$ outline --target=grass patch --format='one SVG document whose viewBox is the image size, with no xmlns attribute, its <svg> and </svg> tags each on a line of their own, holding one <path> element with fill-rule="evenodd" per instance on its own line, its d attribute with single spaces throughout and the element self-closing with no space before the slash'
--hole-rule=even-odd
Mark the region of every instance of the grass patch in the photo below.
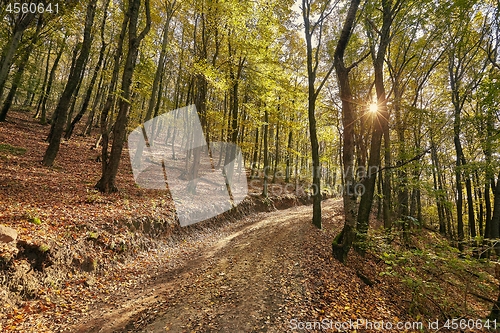
<svg viewBox="0 0 500 333">
<path fill-rule="evenodd" d="M 5 153 L 7 153 L 18 156 L 23 155 L 26 153 L 26 149 L 21 147 L 16 147 L 8 144 L 0 143 L 0 152 Z"/>
</svg>

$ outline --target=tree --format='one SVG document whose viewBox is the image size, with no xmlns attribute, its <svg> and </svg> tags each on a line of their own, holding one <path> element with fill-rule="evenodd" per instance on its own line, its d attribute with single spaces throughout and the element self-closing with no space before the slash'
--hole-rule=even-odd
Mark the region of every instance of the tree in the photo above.
<svg viewBox="0 0 500 333">
<path fill-rule="evenodd" d="M 162 44 L 157 68 L 155 74 L 148 106 L 144 120 L 146 122 L 151 119 L 153 115 L 153 111 L 155 107 L 158 103 L 158 99 L 160 83 L 161 78 L 164 74 L 167 52 L 167 48 L 169 40 L 168 38 L 170 31 L 170 24 L 174 13 L 176 9 L 176 1 L 175 0 L 171 1 L 167 1 L 165 6 L 166 14 L 165 22 L 163 30 Z M 133 163 L 136 167 L 140 165 L 141 158 L 144 148 L 143 141 L 140 141 L 139 145 L 136 152 Z"/>
<path fill-rule="evenodd" d="M 344 212 L 345 216 L 343 229 L 337 237 L 332 245 L 333 253 L 336 259 L 344 263 L 354 240 L 356 235 L 357 196 L 355 192 L 354 161 L 355 137 L 354 130 L 355 114 L 352 93 L 349 81 L 349 72 L 356 64 L 346 67 L 344 57 L 354 26 L 357 12 L 360 4 L 360 0 L 351 0 L 349 7 L 335 51 L 334 56 L 334 64 L 336 72 L 338 84 L 340 88 L 340 98 L 342 103 L 343 147 L 342 153 L 343 171 L 344 176 L 343 181 L 344 187 L 342 195 L 343 196 Z"/>
<path fill-rule="evenodd" d="M 10 17 L 12 29 L 11 36 L 9 41 L 4 48 L 1 55 L 2 64 L 0 68 L 0 100 L 2 100 L 3 93 L 4 89 L 13 60 L 24 32 L 29 26 L 36 16 L 36 13 L 30 13 L 32 12 L 24 13 L 21 12 L 16 15 L 14 14 Z"/>
<path fill-rule="evenodd" d="M 31 54 L 33 50 L 37 44 L 39 39 L 40 32 L 43 26 L 43 17 L 41 14 L 38 19 L 36 30 L 19 61 L 17 68 L 17 71 L 15 75 L 9 92 L 5 100 L 0 113 L 0 122 L 5 121 L 7 113 L 9 111 L 18 88 L 25 70 L 27 64 Z"/>
<path fill-rule="evenodd" d="M 92 77 L 87 89 L 81 108 L 79 112 L 71 122 L 69 126 L 66 130 L 65 137 L 66 140 L 69 140 L 73 132 L 76 125 L 81 119 L 85 113 L 89 105 L 95 83 L 103 62 L 107 45 L 104 39 L 104 35 L 106 23 L 108 7 L 110 0 L 104 0 L 104 6 L 102 11 L 103 15 L 100 32 L 101 40 L 101 45 L 99 53 L 99 58 L 96 66 L 94 69 Z"/>
<path fill-rule="evenodd" d="M 380 30 L 377 29 L 372 21 L 368 19 L 369 28 L 368 33 L 375 76 L 375 87 L 377 98 L 377 110 L 373 116 L 373 125 L 372 136 L 370 146 L 370 154 L 368 162 L 368 171 L 366 176 L 362 183 L 364 187 L 364 192 L 361 197 L 358 213 L 357 226 L 359 239 L 358 248 L 363 251 L 363 242 L 367 234 L 369 223 L 369 217 L 372 206 L 375 189 L 376 179 L 378 172 L 373 172 L 373 168 L 379 170 L 381 157 L 380 155 L 382 138 L 383 136 L 387 142 L 388 138 L 389 113 L 387 107 L 386 92 L 384 82 L 384 63 L 387 48 L 390 42 L 390 29 L 395 16 L 400 10 L 404 0 L 397 0 L 394 4 L 389 0 L 382 0 L 382 26 Z M 378 46 L 376 49 L 373 33 L 378 34 Z"/>
<path fill-rule="evenodd" d="M 82 78 L 82 73 L 90 51 L 92 39 L 91 31 L 95 14 L 97 0 L 90 0 L 87 7 L 84 32 L 83 33 L 84 36 L 79 55 L 77 59 L 74 67 L 70 73 L 64 90 L 59 101 L 55 111 L 56 117 L 53 127 L 52 133 L 49 144 L 42 161 L 43 165 L 48 166 L 52 166 L 59 150 L 61 139 L 66 121 L 68 110 L 74 93 L 78 85 Z"/>
<path fill-rule="evenodd" d="M 126 128 L 131 101 L 130 103 L 132 79 L 137 58 L 139 46 L 141 42 L 150 30 L 151 24 L 150 4 L 149 0 L 145 0 L 145 6 L 146 20 L 144 29 L 137 35 L 138 18 L 141 6 L 141 0 L 130 0 L 128 10 L 126 16 L 128 16 L 128 49 L 123 72 L 121 89 L 122 93 L 119 103 L 119 108 L 117 118 L 113 128 L 113 142 L 108 162 L 104 160 L 106 154 L 102 155 L 104 167 L 101 178 L 95 186 L 99 191 L 107 193 L 118 191 L 115 182 L 124 142 L 126 133 Z"/>
<path fill-rule="evenodd" d="M 312 184 L 313 190 L 313 215 L 312 222 L 316 227 L 321 229 L 321 192 L 320 163 L 319 148 L 315 112 L 316 102 L 319 94 L 334 69 L 333 65 L 329 68 L 327 72 L 323 77 L 319 85 L 316 88 L 316 80 L 320 63 L 320 55 L 322 42 L 323 28 L 326 20 L 333 10 L 335 6 L 330 6 L 331 1 L 319 2 L 319 16 L 316 22 L 311 21 L 313 15 L 315 15 L 313 9 L 318 3 L 313 4 L 314 1 L 308 0 L 302 0 L 302 14 L 304 22 L 304 28 L 306 44 L 308 85 L 308 107 L 309 129 L 313 167 L 312 176 L 313 180 Z M 313 47 L 313 36 L 316 36 L 317 46 Z M 315 35 L 316 29 L 318 33 Z"/>
<path fill-rule="evenodd" d="M 461 140 L 462 132 L 462 112 L 469 95 L 476 89 L 482 80 L 487 63 L 487 57 L 478 57 L 481 52 L 484 43 L 486 30 L 481 26 L 479 33 L 473 29 L 473 24 L 476 14 L 472 9 L 472 3 L 465 3 L 451 8 L 450 12 L 455 18 L 455 25 L 449 24 L 452 43 L 448 53 L 448 68 L 451 99 L 453 106 L 453 120 L 454 142 L 456 157 L 455 177 L 457 193 L 457 221 L 459 249 L 463 251 L 464 229 L 462 207 L 463 209 L 463 187 L 462 183 L 464 168 L 467 163 Z M 472 237 L 476 236 L 475 218 L 472 191 L 471 174 L 465 174 L 465 180 L 467 199 L 469 229 Z"/>
</svg>

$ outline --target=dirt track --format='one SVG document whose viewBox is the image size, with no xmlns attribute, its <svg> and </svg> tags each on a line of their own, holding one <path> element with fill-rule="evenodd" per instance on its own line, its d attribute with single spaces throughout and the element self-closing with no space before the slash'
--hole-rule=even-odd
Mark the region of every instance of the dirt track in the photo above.
<svg viewBox="0 0 500 333">
<path fill-rule="evenodd" d="M 242 224 L 242 228 L 207 248 L 200 255 L 179 268 L 161 273 L 154 284 L 137 295 L 132 295 L 116 309 L 102 308 L 94 318 L 83 325 L 73 328 L 73 331 L 86 332 L 235 332 L 284 332 L 290 326 L 285 315 L 293 301 L 293 295 L 306 293 L 303 287 L 304 273 L 301 267 L 301 246 L 304 241 L 304 236 L 313 227 L 310 222 L 311 206 L 301 206 L 259 215 L 259 219 L 250 224 Z M 324 203 L 324 211 L 328 212 L 341 205 L 340 201 L 331 199 Z"/>
</svg>

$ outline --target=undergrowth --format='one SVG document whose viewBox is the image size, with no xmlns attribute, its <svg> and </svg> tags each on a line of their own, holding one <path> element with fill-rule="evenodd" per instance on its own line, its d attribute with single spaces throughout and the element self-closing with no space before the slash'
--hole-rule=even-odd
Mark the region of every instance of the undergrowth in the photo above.
<svg viewBox="0 0 500 333">
<path fill-rule="evenodd" d="M 429 318 L 441 313 L 441 319 L 463 318 L 482 319 L 487 317 L 496 298 L 498 291 L 498 283 L 493 276 L 494 266 L 491 260 L 474 258 L 472 249 L 462 253 L 450 244 L 448 240 L 436 233 L 422 229 L 412 229 L 407 236 L 400 230 L 386 231 L 382 228 L 373 231 L 368 238 L 368 248 L 386 264 L 385 269 L 380 275 L 400 282 L 410 291 L 411 299 L 406 300 L 409 304 L 410 315 L 416 318 Z"/>
</svg>

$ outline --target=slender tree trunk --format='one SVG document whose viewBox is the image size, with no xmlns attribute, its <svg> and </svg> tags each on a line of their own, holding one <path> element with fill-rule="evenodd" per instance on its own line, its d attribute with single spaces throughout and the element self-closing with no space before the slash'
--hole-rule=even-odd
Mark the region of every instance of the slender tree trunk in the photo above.
<svg viewBox="0 0 500 333">
<path fill-rule="evenodd" d="M 491 205 L 490 192 L 490 185 L 488 180 L 484 186 L 485 208 L 485 223 L 484 238 L 487 239 L 491 237 L 491 215 L 492 209 Z"/>
<path fill-rule="evenodd" d="M 477 203 L 478 213 L 478 226 L 479 234 L 482 238 L 483 237 L 484 233 L 484 211 L 482 193 L 481 189 L 479 176 L 477 171 L 476 169 L 474 176 L 474 194 L 475 202 Z"/>
<path fill-rule="evenodd" d="M 316 100 L 324 85 L 334 68 L 333 64 L 321 81 L 317 88 L 315 86 L 318 70 L 321 41 L 324 20 L 328 14 L 326 14 L 327 6 L 331 2 L 327 2 L 315 23 L 311 24 L 311 1 L 302 0 L 302 13 L 304 22 L 304 26 L 306 45 L 307 69 L 308 85 L 308 109 L 309 133 L 311 145 L 312 167 L 313 213 L 312 222 L 317 228 L 321 229 L 322 225 L 321 216 L 321 178 L 319 146 L 317 134 L 317 129 L 315 111 Z M 317 48 L 312 45 L 313 37 L 315 29 L 319 30 Z"/>
<path fill-rule="evenodd" d="M 175 0 L 167 3 L 167 15 L 165 24 L 163 30 L 163 38 L 158 65 L 155 74 L 152 87 L 151 89 L 151 93 L 145 118 L 143 122 L 149 121 L 152 117 L 155 106 L 157 102 L 157 97 L 159 90 L 160 82 L 164 72 L 166 60 L 168 41 L 169 41 L 168 37 L 170 30 L 170 25 L 171 19 L 173 15 L 176 2 Z M 134 166 L 139 167 L 141 162 L 141 157 L 143 153 L 144 147 L 144 141 L 141 140 L 137 148 L 134 158 L 133 162 Z M 197 111 L 200 112 L 200 105 L 197 105 Z"/>
<path fill-rule="evenodd" d="M 95 186 L 99 191 L 108 193 L 117 191 L 115 181 L 125 139 L 126 132 L 126 128 L 130 106 L 130 102 L 132 78 L 137 58 L 139 45 L 149 31 L 151 26 L 150 5 L 149 0 L 145 0 L 146 18 L 146 25 L 139 35 L 137 35 L 138 16 L 141 4 L 141 0 L 131 0 L 129 4 L 128 15 L 129 15 L 128 26 L 128 51 L 123 72 L 121 89 L 122 93 L 122 97 L 119 102 L 119 110 L 113 130 L 113 143 L 108 163 L 107 163 L 101 178 Z"/>
<path fill-rule="evenodd" d="M 275 140 L 275 157 L 273 171 L 273 176 L 272 183 L 275 183 L 276 181 L 276 176 L 278 167 L 279 157 L 279 133 L 280 125 L 278 121 L 277 126 Z M 279 113 L 279 106 L 278 108 L 278 115 Z"/>
<path fill-rule="evenodd" d="M 264 125 L 263 142 L 264 168 L 263 189 L 262 196 L 266 197 L 267 199 L 268 193 L 268 171 L 269 167 L 268 156 L 268 127 L 269 123 L 267 106 L 265 106 L 264 109 L 265 113 L 264 114 Z"/>
<path fill-rule="evenodd" d="M 468 214 L 469 230 L 470 234 L 473 239 L 475 238 L 477 234 L 476 232 L 475 217 L 474 206 L 472 188 L 472 184 L 471 176 L 467 174 L 467 177 L 465 181 L 466 186 L 467 202 Z M 464 155 L 462 155 L 463 161 L 462 160 L 463 165 L 467 165 L 465 160 Z"/>
<path fill-rule="evenodd" d="M 9 92 L 5 100 L 2 108 L 0 112 L 0 122 L 5 121 L 8 111 L 9 111 L 15 96 L 29 59 L 33 50 L 35 46 L 38 42 L 39 34 L 42 28 L 43 24 L 43 19 L 40 17 L 38 20 L 36 31 L 24 53 L 21 58 L 17 67 L 17 71 L 15 75 Z"/>
<path fill-rule="evenodd" d="M 52 166 L 59 150 L 62 135 L 69 105 L 74 92 L 82 77 L 82 73 L 90 51 L 92 39 L 91 33 L 96 7 L 97 0 L 91 0 L 88 5 L 85 23 L 84 37 L 80 54 L 76 62 L 75 67 L 71 72 L 66 85 L 55 112 L 57 116 L 53 130 L 52 136 L 42 162 L 46 166 Z"/>
<path fill-rule="evenodd" d="M 383 22 L 380 34 L 380 41 L 376 53 L 374 45 L 371 45 L 372 51 L 373 64 L 375 73 L 375 85 L 377 97 L 378 110 L 374 116 L 373 121 L 373 129 L 371 142 L 367 176 L 362 183 L 364 187 L 365 191 L 361 197 L 361 200 L 359 205 L 357 225 L 359 241 L 356 248 L 364 253 L 364 242 L 367 235 L 369 223 L 369 217 L 371 210 L 377 175 L 373 170 L 377 170 L 380 166 L 380 157 L 381 143 L 383 134 L 388 128 L 389 113 L 387 109 L 387 104 L 383 72 L 385 55 L 390 39 L 390 26 L 391 28 L 394 13 L 391 7 L 392 2 L 389 0 L 382 0 L 383 12 Z"/>
<path fill-rule="evenodd" d="M 494 177 L 491 168 L 487 168 L 485 172 L 485 184 L 484 188 L 485 198 L 485 225 L 484 238 L 487 239 L 491 237 L 491 226 L 492 210 L 490 194 L 490 189 L 495 189 L 494 182 Z M 492 150 L 493 124 L 493 111 L 488 107 L 487 117 L 485 146 L 483 150 L 485 157 L 486 165 L 491 165 L 492 154 Z"/>
<path fill-rule="evenodd" d="M 1 55 L 2 63 L 0 67 L 0 101 L 2 100 L 3 94 L 4 89 L 12 63 L 22 37 L 24 32 L 28 27 L 35 17 L 36 14 L 30 12 L 26 14 L 20 13 L 16 19 L 12 33 L 11 38 L 8 42 L 3 50 Z"/>
<path fill-rule="evenodd" d="M 81 87 L 83 82 L 83 77 L 81 77 L 76 89 L 73 95 L 71 103 L 67 117 L 64 131 L 67 133 L 70 127 L 75 109 L 77 103 L 80 90 Z M 86 67 L 87 63 L 84 63 L 84 68 Z"/>
<path fill-rule="evenodd" d="M 109 134 L 111 130 L 108 123 L 111 117 L 115 103 L 115 92 L 118 81 L 121 58 L 123 51 L 123 43 L 125 38 L 130 17 L 130 12 L 126 11 L 124 15 L 120 32 L 118 39 L 113 61 L 114 61 L 112 74 L 110 84 L 109 82 L 108 94 L 100 116 L 100 141 L 102 141 L 101 156 L 101 171 L 103 175 L 108 168 L 109 152 L 108 150 L 109 140 Z"/>
<path fill-rule="evenodd" d="M 446 235 L 446 226 L 444 206 L 444 195 L 441 181 L 440 180 L 440 175 L 439 164 L 437 155 L 437 151 L 434 143 L 431 140 L 431 151 L 432 171 L 434 183 L 434 188 L 436 200 L 436 203 L 438 211 L 439 227 L 439 231 L 442 235 Z"/>
<path fill-rule="evenodd" d="M 383 203 L 383 214 L 384 228 L 389 229 L 392 227 L 392 210 L 391 201 L 392 203 L 391 194 L 392 190 L 391 185 L 391 172 L 389 168 L 384 169 Z M 386 167 L 389 167 L 391 164 L 391 151 L 389 131 L 388 125 L 384 130 L 384 163 Z"/>
<path fill-rule="evenodd" d="M 285 182 L 288 183 L 290 182 L 290 175 L 291 171 L 290 169 L 292 145 L 293 141 L 292 142 L 293 136 L 293 131 L 291 130 L 289 131 L 288 140 L 287 150 L 286 165 L 286 169 Z"/>
<path fill-rule="evenodd" d="M 49 76 L 50 64 L 50 60 L 53 43 L 52 39 L 49 43 L 49 48 L 47 54 L 46 66 L 45 69 L 44 76 L 42 84 L 41 92 L 37 105 L 36 114 L 35 112 L 34 118 L 39 118 L 40 114 L 40 110 L 41 104 L 47 84 L 47 81 Z"/>
<path fill-rule="evenodd" d="M 84 131 L 83 130 L 82 135 L 86 136 L 90 136 L 94 123 L 96 111 L 98 109 L 98 105 L 100 108 L 104 99 L 103 96 L 105 96 L 105 92 L 103 91 L 107 90 L 103 87 L 104 73 L 104 71 L 101 71 L 99 82 L 97 88 L 97 92 L 94 98 L 94 101 L 91 108 L 91 112 L 87 120 Z M 107 59 L 104 63 L 104 68 L 108 62 Z M 98 121 L 96 121 L 96 124 L 98 124 Z M 101 101 L 101 104 L 98 103 Z"/>
<path fill-rule="evenodd" d="M 259 127 L 256 127 L 255 132 L 255 136 L 254 149 L 252 162 L 251 171 L 251 178 L 254 179 L 258 174 L 258 166 L 257 168 L 258 163 L 259 143 Z"/>
<path fill-rule="evenodd" d="M 490 224 L 490 238 L 498 240 L 500 237 L 500 172 L 499 174 L 496 183 L 494 187 L 494 194 L 493 215 Z M 495 249 L 498 255 L 500 255 L 500 244 L 496 244 Z"/>
<path fill-rule="evenodd" d="M 50 72 L 49 77 L 45 91 L 43 93 L 41 101 L 41 107 L 40 124 L 45 125 L 47 122 L 46 116 L 47 112 L 47 101 L 52 89 L 52 86 L 55 78 L 55 74 L 59 63 L 66 45 L 66 38 L 64 38 L 60 49 L 57 54 L 53 64 Z"/>
<path fill-rule="evenodd" d="M 81 119 L 87 110 L 88 106 L 90 102 L 94 86 L 99 72 L 101 67 L 104 60 L 106 45 L 104 38 L 104 34 L 107 16 L 107 11 L 110 0 L 106 0 L 104 4 L 103 13 L 103 20 L 102 20 L 100 33 L 101 39 L 101 47 L 99 52 L 99 56 L 96 67 L 94 69 L 93 74 L 85 95 L 81 108 L 79 112 L 76 116 L 71 122 L 68 127 L 65 134 L 65 139 L 68 140 L 70 139 L 73 133 L 74 129 L 76 125 Z"/>
</svg>

